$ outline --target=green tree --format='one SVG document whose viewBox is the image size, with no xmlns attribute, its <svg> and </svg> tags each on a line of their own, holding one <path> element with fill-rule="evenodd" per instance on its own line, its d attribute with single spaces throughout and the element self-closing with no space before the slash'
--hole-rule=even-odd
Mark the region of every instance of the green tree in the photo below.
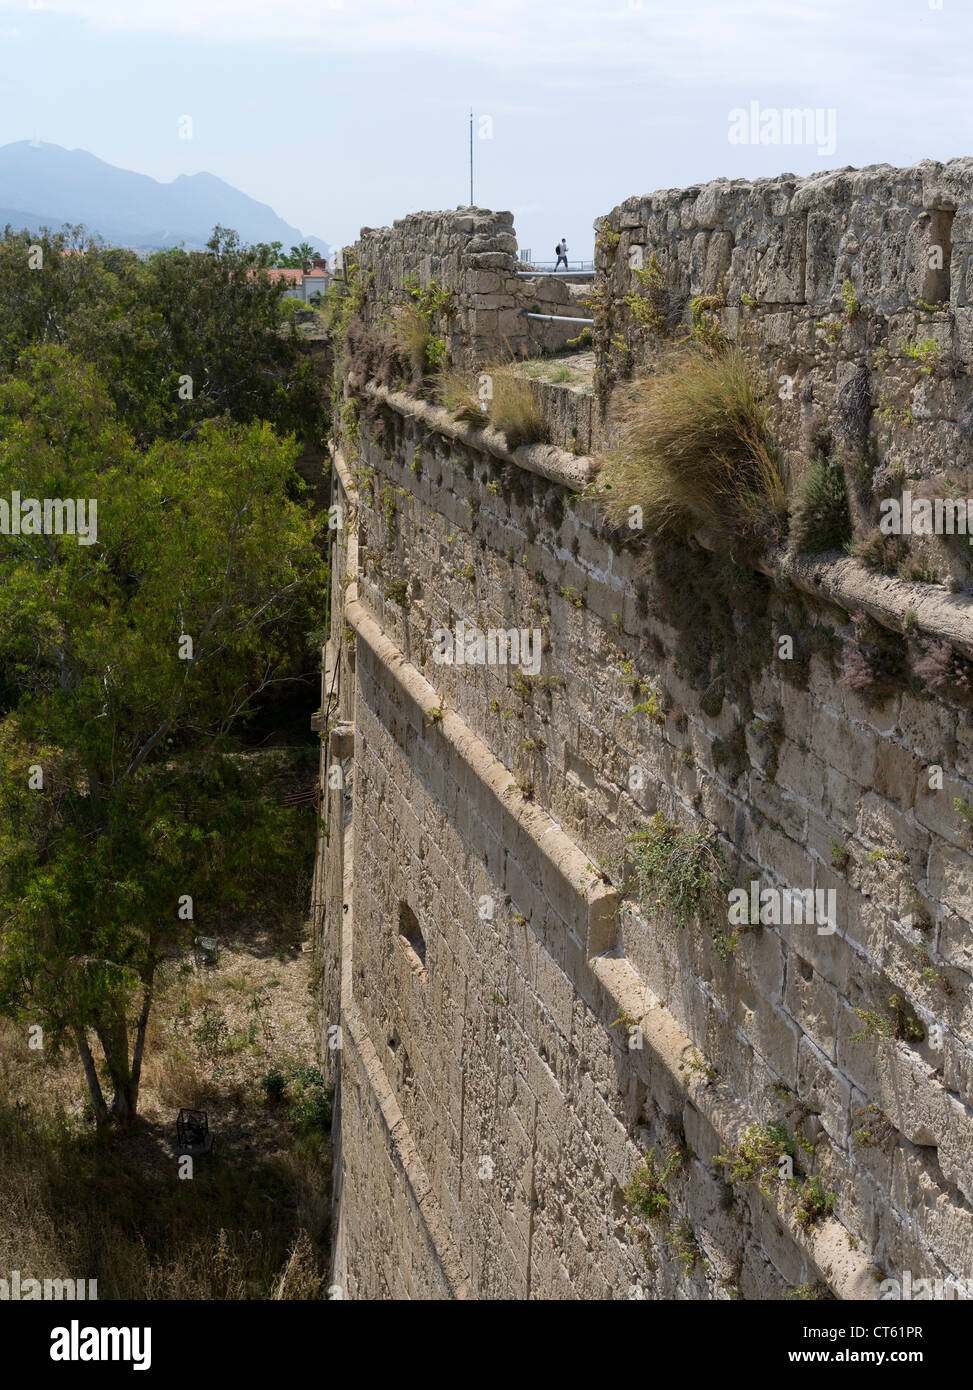
<svg viewBox="0 0 973 1390">
<path fill-rule="evenodd" d="M 285 255 L 279 253 L 283 243 L 276 242 L 271 244 L 271 247 L 277 250 L 277 259 L 272 263 L 283 268 L 301 269 L 306 262 L 313 261 L 314 257 L 318 254 L 315 249 L 310 243 L 304 241 L 298 245 L 292 245 L 289 254 Z"/>
<path fill-rule="evenodd" d="M 264 273 L 274 262 L 274 248 L 243 246 L 234 232 L 217 226 L 205 253 L 173 248 L 141 261 L 134 253 L 101 245 L 78 228 L 36 236 L 8 231 L 0 242 L 0 368 L 10 373 L 28 348 L 45 342 L 62 345 L 95 366 L 111 394 L 121 418 L 142 446 L 161 436 L 188 438 L 202 421 L 224 415 L 240 422 L 268 420 L 282 433 L 295 432 L 305 442 L 321 443 L 327 426 L 325 384 L 283 303 L 284 287 Z"/>
<path fill-rule="evenodd" d="M 23 1022 L 42 1024 L 46 1047 L 76 1046 L 97 1120 L 129 1121 L 136 1111 L 143 1050 L 158 966 L 218 911 L 260 906 L 288 872 L 298 844 L 314 830 L 272 794 L 240 736 L 259 699 L 293 679 L 303 633 L 320 622 L 324 586 L 315 528 L 293 468 L 295 447 L 261 423 L 202 422 L 192 442 L 162 440 L 139 452 L 92 369 L 49 344 L 29 353 L 18 373 L 0 385 L 0 496 L 97 499 L 97 542 L 83 545 L 75 535 L 0 535 L 0 953 L 0 1011 Z M 100 1048 L 111 1096 L 102 1084 L 94 1049 Z"/>
</svg>

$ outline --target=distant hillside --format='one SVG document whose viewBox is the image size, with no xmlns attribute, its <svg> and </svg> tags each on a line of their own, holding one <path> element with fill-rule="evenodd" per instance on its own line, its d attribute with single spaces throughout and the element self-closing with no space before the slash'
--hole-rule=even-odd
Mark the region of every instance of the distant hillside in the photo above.
<svg viewBox="0 0 973 1390">
<path fill-rule="evenodd" d="M 216 223 L 236 230 L 245 242 L 283 242 L 285 249 L 306 240 L 324 255 L 328 244 L 285 222 L 271 209 L 209 173 L 182 175 L 166 184 L 142 174 L 117 168 L 84 151 L 65 149 L 57 145 L 22 141 L 0 146 L 0 224 L 36 231 L 42 225 L 58 228 L 63 223 L 82 224 L 111 243 L 148 250 L 183 244 L 192 249 L 204 246 Z M 25 210 L 44 209 L 43 213 Z"/>
<path fill-rule="evenodd" d="M 16 230 L 26 229 L 35 233 L 41 226 L 58 227 L 62 220 L 51 215 L 45 215 L 7 207 L 0 207 L 0 228 L 9 224 Z"/>
</svg>

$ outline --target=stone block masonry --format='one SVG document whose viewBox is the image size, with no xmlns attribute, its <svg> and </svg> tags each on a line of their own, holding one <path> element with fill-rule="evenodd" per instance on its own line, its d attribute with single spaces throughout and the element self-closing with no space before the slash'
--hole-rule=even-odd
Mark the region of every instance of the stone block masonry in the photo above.
<svg viewBox="0 0 973 1390">
<path fill-rule="evenodd" d="M 925 160 L 905 170 L 882 165 L 823 173 L 809 178 L 727 179 L 624 201 L 596 223 L 595 341 L 599 356 L 598 388 L 605 407 L 616 383 L 654 360 L 685 328 L 694 305 L 700 321 L 749 350 L 768 388 L 774 429 L 793 477 L 799 478 L 814 454 L 841 463 L 855 484 L 850 500 L 860 530 L 877 521 L 878 498 L 900 498 L 907 488 L 917 498 L 973 498 L 970 444 L 973 427 L 973 160 L 965 158 L 942 163 Z M 965 533 L 956 541 L 914 534 L 908 543 L 915 570 L 971 591 L 971 550 Z M 661 306 L 671 319 L 664 335 L 651 330 L 640 313 L 653 273 L 660 274 Z"/>
<path fill-rule="evenodd" d="M 335 438 L 334 490 L 348 520 L 335 546 L 324 704 L 342 728 L 322 744 L 323 813 L 315 891 L 323 1059 L 339 1083 L 334 1283 L 350 1298 L 779 1299 L 798 1288 L 855 1300 L 878 1297 L 882 1278 L 973 1277 L 973 858 L 965 806 L 973 806 L 973 727 L 968 702 L 903 685 L 872 704 L 840 679 L 852 613 L 864 608 L 888 632 L 973 647 L 968 596 L 924 583 L 871 577 L 849 558 L 767 555 L 755 566 L 730 565 L 699 543 L 643 549 L 608 531 L 590 494 L 592 461 L 542 444 L 514 450 L 406 394 L 372 385 L 354 438 Z M 624 203 L 604 220 L 619 235 L 616 258 L 664 233 L 695 291 L 739 270 L 764 286 L 753 342 L 771 371 L 798 349 L 777 315 L 820 308 L 860 262 L 859 294 L 884 314 L 903 313 L 921 289 L 953 302 L 970 171 L 950 166 L 713 186 Z M 717 835 L 734 885 L 777 893 L 725 959 L 703 922 L 677 927 L 632 894 L 610 862 L 656 814 Z M 359 242 L 383 247 L 366 315 L 415 256 L 513 256 L 516 246 L 470 247 L 474 237 L 514 237 L 507 216 L 476 212 L 464 230 L 460 213 L 418 215 Z M 536 677 L 515 665 L 438 663 L 436 635 L 462 622 L 484 631 L 538 630 L 543 657 Z M 794 1179 L 726 1180 L 745 1136 L 772 1136 L 780 1125 L 791 1141 Z M 950 213 L 950 285 L 912 282 L 918 217 Z M 624 1193 L 651 1150 L 662 1216 L 645 1221 Z M 831 904 L 829 923 L 790 924 L 780 906 L 809 891 Z M 862 222 L 866 201 L 891 245 L 871 247 Z M 461 345 L 489 358 L 499 346 L 487 330 Z M 807 1217 L 807 1178 L 834 1202 Z M 842 187 L 848 226 L 832 211 Z"/>
<path fill-rule="evenodd" d="M 542 351 L 557 351 L 582 330 L 578 324 L 545 323 L 524 317 L 529 310 L 560 316 L 589 316 L 562 281 L 521 279 L 512 214 L 462 206 L 451 213 L 415 213 L 383 229 L 362 228 L 359 241 L 344 252 L 347 265 L 356 265 L 368 286 L 364 318 L 370 328 L 388 320 L 395 307 L 408 301 L 407 283 L 411 280 L 424 290 L 434 283 L 451 292 L 453 309 L 446 333 L 451 362 L 468 367 L 506 356 L 526 357 Z"/>
</svg>

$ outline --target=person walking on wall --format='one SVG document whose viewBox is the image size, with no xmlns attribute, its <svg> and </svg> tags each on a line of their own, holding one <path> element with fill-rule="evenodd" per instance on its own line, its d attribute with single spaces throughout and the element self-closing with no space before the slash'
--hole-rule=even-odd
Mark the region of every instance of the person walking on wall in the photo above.
<svg viewBox="0 0 973 1390">
<path fill-rule="evenodd" d="M 557 261 L 555 267 L 555 272 L 559 270 L 562 260 L 566 271 L 568 268 L 567 251 L 568 249 L 566 239 L 562 237 L 560 243 L 556 245 L 556 249 Z"/>
</svg>

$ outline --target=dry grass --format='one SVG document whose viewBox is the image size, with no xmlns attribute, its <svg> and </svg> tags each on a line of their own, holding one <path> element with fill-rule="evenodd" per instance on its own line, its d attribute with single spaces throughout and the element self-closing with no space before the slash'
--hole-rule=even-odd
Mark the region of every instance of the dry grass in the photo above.
<svg viewBox="0 0 973 1390">
<path fill-rule="evenodd" d="M 0 1275 L 18 1269 L 25 1278 L 97 1278 L 99 1297 L 193 1299 L 324 1298 L 330 1207 L 330 1138 L 318 1127 L 299 1123 L 287 1090 L 281 1103 L 271 1104 L 259 1079 L 273 1068 L 291 1076 L 297 1066 L 315 1064 L 315 1031 L 308 979 L 310 956 L 302 952 L 291 923 L 269 931 L 252 928 L 224 944 L 219 965 L 195 972 L 186 960 L 169 963 L 147 1042 L 139 1121 L 131 1133 L 96 1133 L 86 1117 L 86 1094 L 75 1055 L 65 1052 L 59 1059 L 28 1051 L 23 1030 L 0 1022 Z M 197 1159 L 192 1180 L 179 1180 L 173 1146 L 175 1113 L 181 1105 L 205 1108 L 215 1137 L 213 1154 Z"/>
<path fill-rule="evenodd" d="M 483 371 L 491 378 L 493 395 L 488 404 L 491 424 L 504 434 L 509 448 L 515 450 L 520 444 L 539 442 L 547 437 L 547 425 L 538 399 L 517 363 L 503 363 L 486 366 Z"/>
<path fill-rule="evenodd" d="M 427 355 L 431 335 L 427 321 L 414 305 L 403 305 L 395 317 L 395 338 L 401 354 L 416 376 L 423 377 L 428 370 L 428 360 Z"/>
<path fill-rule="evenodd" d="M 478 424 L 487 423 L 504 434 L 508 448 L 515 449 L 522 444 L 543 441 L 547 436 L 547 425 L 542 409 L 519 363 L 504 362 L 485 365 L 479 373 L 474 374 L 455 369 L 444 372 L 439 386 L 439 399 L 457 418 Z M 479 388 L 482 381 L 487 385 L 486 413 L 482 409 Z"/>
<path fill-rule="evenodd" d="M 437 399 L 457 419 L 475 425 L 485 425 L 488 419 L 487 402 L 481 401 L 477 393 L 477 382 L 475 377 L 458 369 L 449 367 L 441 372 L 437 388 Z"/>
<path fill-rule="evenodd" d="M 633 507 L 641 507 L 641 524 L 648 533 L 686 536 L 702 528 L 731 542 L 766 540 L 779 534 L 786 514 L 786 491 L 777 449 L 767 427 L 767 407 L 744 354 L 734 347 L 723 352 L 694 348 L 672 354 L 659 371 L 635 384 L 620 405 L 618 445 L 602 466 L 600 481 L 607 518 L 618 527 L 629 525 Z"/>
<path fill-rule="evenodd" d="M 406 304 L 397 309 L 394 324 L 394 336 L 400 355 L 412 370 L 414 382 L 421 383 L 443 367 L 448 360 L 448 346 L 446 340 L 435 335 L 432 329 L 429 313 L 414 304 Z"/>
</svg>

